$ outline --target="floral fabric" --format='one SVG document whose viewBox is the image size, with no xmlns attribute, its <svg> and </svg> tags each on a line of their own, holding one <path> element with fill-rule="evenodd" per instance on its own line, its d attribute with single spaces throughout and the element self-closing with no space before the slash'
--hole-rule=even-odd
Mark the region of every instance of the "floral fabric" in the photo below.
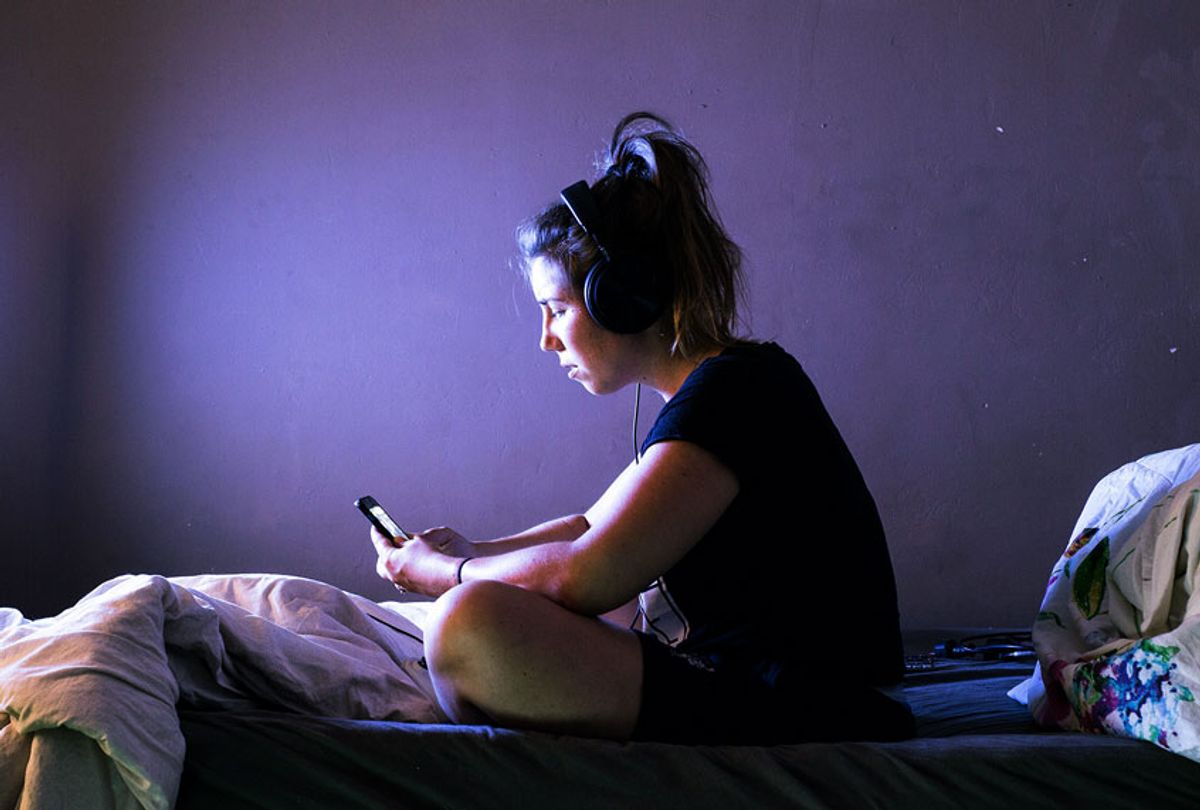
<svg viewBox="0 0 1200 810">
<path fill-rule="evenodd" d="M 1200 761 L 1200 444 L 1145 457 L 1110 474 L 1096 486 L 1062 555 L 1053 567 L 1042 605 L 1032 631 L 1040 663 L 1032 678 L 1010 693 L 1019 700 L 1026 699 L 1037 721 L 1062 728 L 1142 739 Z"/>
</svg>

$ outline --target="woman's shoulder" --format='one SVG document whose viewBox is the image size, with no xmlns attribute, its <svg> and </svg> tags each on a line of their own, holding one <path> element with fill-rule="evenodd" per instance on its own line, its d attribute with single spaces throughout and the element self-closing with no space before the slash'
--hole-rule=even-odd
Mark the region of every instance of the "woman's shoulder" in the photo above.
<svg viewBox="0 0 1200 810">
<path fill-rule="evenodd" d="M 702 386 L 715 385 L 747 385 L 773 387 L 799 384 L 808 385 L 808 378 L 799 362 L 789 353 L 773 341 L 758 342 L 744 341 L 724 348 L 721 352 L 707 359 L 698 366 L 694 375 L 695 380 L 688 380 Z"/>
<path fill-rule="evenodd" d="M 717 357 L 740 361 L 798 363 L 793 356 L 774 341 L 764 341 L 742 340 L 725 348 Z"/>
</svg>

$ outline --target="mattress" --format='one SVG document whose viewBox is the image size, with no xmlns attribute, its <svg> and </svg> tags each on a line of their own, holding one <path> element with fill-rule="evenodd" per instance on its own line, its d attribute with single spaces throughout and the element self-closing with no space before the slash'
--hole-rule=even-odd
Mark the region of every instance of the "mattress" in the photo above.
<svg viewBox="0 0 1200 810">
<path fill-rule="evenodd" d="M 1005 693 L 1030 674 L 1031 663 L 936 660 L 934 670 L 909 675 L 904 690 L 918 720 L 918 738 L 900 743 L 814 743 L 766 747 L 703 747 L 648 743 L 621 743 L 479 726 L 430 725 L 303 717 L 268 711 L 181 712 L 188 748 L 178 808 L 568 807 L 573 809 L 618 807 L 689 808 L 769 807 L 832 808 L 1122 808 L 1195 808 L 1200 794 L 1200 764 L 1140 741 L 1038 729 L 1025 709 Z"/>
</svg>

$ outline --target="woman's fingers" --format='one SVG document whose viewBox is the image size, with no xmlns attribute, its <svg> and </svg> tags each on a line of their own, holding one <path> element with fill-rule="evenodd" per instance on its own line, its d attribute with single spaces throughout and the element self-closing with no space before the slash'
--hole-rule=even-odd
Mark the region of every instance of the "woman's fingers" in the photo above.
<svg viewBox="0 0 1200 810">
<path fill-rule="evenodd" d="M 472 543 L 455 531 L 446 527 L 437 527 L 415 535 L 415 539 L 419 539 L 435 550 L 450 556 L 475 556 L 468 551 Z"/>
<path fill-rule="evenodd" d="M 373 527 L 371 533 L 371 540 L 377 554 L 376 572 L 380 577 L 395 584 L 394 567 L 388 563 L 392 562 L 392 556 L 400 547 Z"/>
<path fill-rule="evenodd" d="M 392 540 L 381 533 L 373 527 L 370 529 L 372 542 L 378 553 L 382 554 L 390 550 L 400 547 L 404 540 Z"/>
</svg>

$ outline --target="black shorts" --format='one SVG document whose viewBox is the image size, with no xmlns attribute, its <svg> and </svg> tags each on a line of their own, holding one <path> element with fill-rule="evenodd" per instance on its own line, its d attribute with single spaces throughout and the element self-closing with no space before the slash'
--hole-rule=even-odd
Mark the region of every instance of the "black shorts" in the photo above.
<svg viewBox="0 0 1200 810">
<path fill-rule="evenodd" d="M 789 677 L 787 688 L 771 687 L 751 674 L 713 669 L 706 661 L 680 653 L 647 634 L 637 633 L 643 653 L 642 703 L 632 739 L 691 744 L 771 745 L 800 742 L 847 740 L 903 740 L 915 735 L 915 722 L 908 706 L 867 685 L 823 679 Z"/>
</svg>

